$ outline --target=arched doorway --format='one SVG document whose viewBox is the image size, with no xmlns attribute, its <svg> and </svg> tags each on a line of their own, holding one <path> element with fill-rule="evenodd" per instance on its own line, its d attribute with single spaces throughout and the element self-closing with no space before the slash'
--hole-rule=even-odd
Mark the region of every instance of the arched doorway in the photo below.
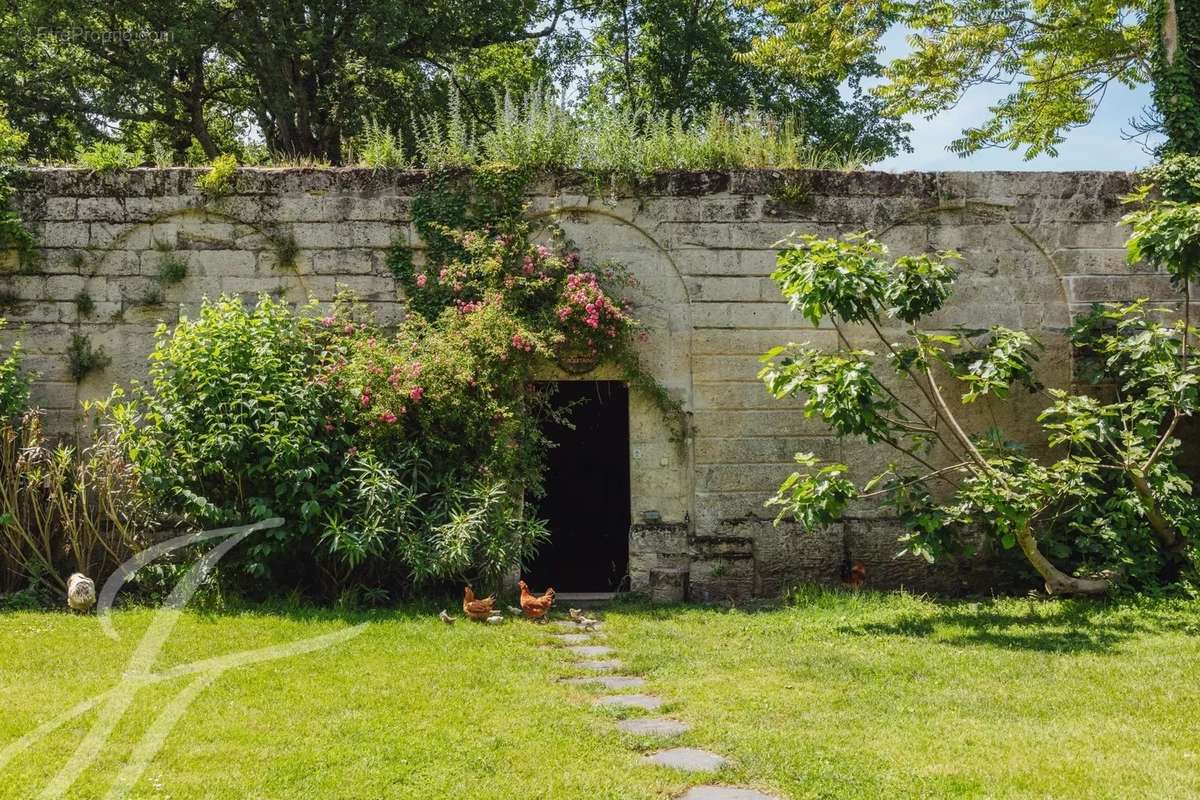
<svg viewBox="0 0 1200 800">
<path fill-rule="evenodd" d="M 544 434 L 556 445 L 549 451 L 544 496 L 534 501 L 532 511 L 550 525 L 550 540 L 541 547 L 525 578 L 534 587 L 554 586 L 560 593 L 608 593 L 620 590 L 628 572 L 631 514 L 630 487 L 629 392 L 624 382 L 612 380 L 556 381 L 550 389 L 550 401 L 565 419 L 547 421 Z"/>
</svg>

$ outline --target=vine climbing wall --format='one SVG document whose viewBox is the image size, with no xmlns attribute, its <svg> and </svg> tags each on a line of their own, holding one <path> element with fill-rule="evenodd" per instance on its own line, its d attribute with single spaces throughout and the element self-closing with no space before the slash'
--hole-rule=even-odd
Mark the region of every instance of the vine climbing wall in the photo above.
<svg viewBox="0 0 1200 800">
<path fill-rule="evenodd" d="M 914 559 L 897 558 L 896 529 L 878 509 L 859 508 L 848 522 L 798 536 L 787 524 L 776 529 L 762 503 L 788 471 L 797 450 L 840 458 L 865 473 L 891 456 L 877 448 L 839 443 L 794 403 L 771 400 L 756 378 L 759 353 L 786 341 L 808 341 L 833 349 L 865 345 L 856 332 L 809 325 L 787 306 L 770 280 L 776 242 L 792 233 L 835 234 L 870 229 L 897 254 L 954 247 L 965 255 L 962 278 L 938 325 L 982 328 L 996 323 L 1028 330 L 1046 345 L 1038 369 L 1047 385 L 1069 385 L 1073 366 L 1064 335 L 1074 313 L 1095 302 L 1145 297 L 1168 304 L 1177 298 L 1165 276 L 1126 264 L 1119 198 L 1133 183 L 1126 173 L 785 173 L 759 172 L 663 174 L 632 190 L 578 175 L 543 180 L 530 187 L 528 214 L 561 225 L 589 263 L 620 261 L 638 280 L 634 301 L 647 334 L 642 353 L 649 368 L 691 415 L 691 437 L 673 442 L 656 408 L 635 397 L 630 418 L 633 528 L 629 542 L 632 586 L 670 592 L 683 585 L 696 598 L 767 594 L 798 578 L 834 580 L 846 559 L 863 560 L 874 584 L 957 590 L 974 579 L 969 563 L 931 569 Z M 98 175 L 79 170 L 45 169 L 24 174 L 15 201 L 36 241 L 36 257 L 22 262 L 12 253 L 0 267 L 0 315 L 10 320 L 2 341 L 21 336 L 38 379 L 35 393 L 54 431 L 71 432 L 82 400 L 107 396 L 112 386 L 144 376 L 155 329 L 195 310 L 204 296 L 273 294 L 296 302 L 330 299 L 340 287 L 356 293 L 385 322 L 402 319 L 405 300 L 387 265 L 387 249 L 399 242 L 421 250 L 411 222 L 411 199 L 426 178 L 422 173 L 360 170 L 240 169 L 219 198 L 196 192 L 197 170 L 126 170 Z M 1015 432 L 1030 431 L 1036 400 L 1019 398 L 972 412 Z"/>
</svg>

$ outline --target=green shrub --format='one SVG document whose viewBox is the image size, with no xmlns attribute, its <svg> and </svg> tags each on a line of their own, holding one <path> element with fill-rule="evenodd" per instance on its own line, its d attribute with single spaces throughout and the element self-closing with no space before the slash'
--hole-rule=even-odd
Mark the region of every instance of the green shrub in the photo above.
<svg viewBox="0 0 1200 800">
<path fill-rule="evenodd" d="M 101 426 L 82 450 L 66 445 L 53 445 L 45 434 L 40 412 L 30 411 L 19 417 L 0 421 L 0 593 L 38 584 L 61 599 L 68 574 L 81 571 L 101 584 L 118 566 L 146 544 L 145 537 L 156 519 L 115 430 L 108 425 Z M 105 409 L 88 407 L 85 414 L 101 416 Z"/>
<path fill-rule="evenodd" d="M 19 339 L 9 348 L 9 352 L 0 361 L 0 421 L 21 415 L 28 407 L 30 392 L 30 379 L 23 369 L 23 351 Z M 6 325 L 6 320 L 0 317 L 0 330 Z"/>
<path fill-rule="evenodd" d="M 422 167 L 433 170 L 452 170 L 473 166 L 480 160 L 474 122 L 462 113 L 461 100 L 457 92 L 452 92 L 448 104 L 448 113 L 444 118 L 428 115 L 419 120 L 414 119 L 413 124 L 417 162 Z"/>
<path fill-rule="evenodd" d="M 512 346 L 508 332 L 476 324 L 489 343 L 467 353 L 430 334 L 430 326 L 419 318 L 388 339 L 346 301 L 320 319 L 263 296 L 252 310 L 233 297 L 203 304 L 198 320 L 183 319 L 172 333 L 160 327 L 149 383 L 114 410 L 125 443 L 147 486 L 164 509 L 201 525 L 227 524 L 279 515 L 289 524 L 255 543 L 239 560 L 242 568 L 260 580 L 259 587 L 293 587 L 296 581 L 330 596 L 355 584 L 395 585 L 464 576 L 493 579 L 527 556 L 545 528 L 521 517 L 519 498 L 525 485 L 505 480 L 521 473 L 519 441 L 536 441 L 538 434 L 515 411 L 479 387 L 489 354 Z"/>
<path fill-rule="evenodd" d="M 558 170 L 575 167 L 579 159 L 578 138 L 579 131 L 568 111 L 554 100 L 552 95 L 540 89 L 534 89 L 517 101 L 507 94 L 497 107 L 492 129 L 480 138 L 480 160 L 484 162 L 511 164 L 535 170 Z"/>
<path fill-rule="evenodd" d="M 79 148 L 76 152 L 76 162 L 80 165 L 96 172 L 104 172 L 120 169 L 126 169 L 140 166 L 146 159 L 144 154 L 139 150 L 129 150 L 124 143 L 103 140 L 99 140 L 86 148 Z"/>
<path fill-rule="evenodd" d="M 234 179 L 238 164 L 236 156 L 229 154 L 219 156 L 213 160 L 210 169 L 199 177 L 196 182 L 197 189 L 207 200 L 215 200 L 228 194 L 234 189 Z"/>
<path fill-rule="evenodd" d="M 92 372 L 104 369 L 111 363 L 111 358 L 105 351 L 103 347 L 94 347 L 89 337 L 79 333 L 72 333 L 67 352 L 68 369 L 76 381 L 80 381 Z"/>
<path fill-rule="evenodd" d="M 165 169 L 173 167 L 175 163 L 175 153 L 173 149 L 164 143 L 156 140 L 152 145 L 150 159 L 156 168 Z"/>
<path fill-rule="evenodd" d="M 114 407 L 123 437 L 150 490 L 165 509 L 202 525 L 230 524 L 282 515 L 296 522 L 298 510 L 325 497 L 338 471 L 331 438 L 321 435 L 323 422 L 332 415 L 331 396 L 311 380 L 319 354 L 312 336 L 313 321 L 307 317 L 293 315 L 286 306 L 265 296 L 250 310 L 234 297 L 204 303 L 196 320 L 181 318 L 173 332 L 160 325 L 151 359 L 149 386 L 136 388 L 129 401 Z"/>
<path fill-rule="evenodd" d="M 168 286 L 180 283 L 186 278 L 188 269 L 186 260 L 177 253 L 170 251 L 164 251 L 160 257 L 156 279 L 162 286 Z"/>
</svg>

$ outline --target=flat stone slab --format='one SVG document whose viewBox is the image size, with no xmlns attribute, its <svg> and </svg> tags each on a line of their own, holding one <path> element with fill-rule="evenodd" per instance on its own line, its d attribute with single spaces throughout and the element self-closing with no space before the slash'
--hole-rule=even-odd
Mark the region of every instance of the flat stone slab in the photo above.
<svg viewBox="0 0 1200 800">
<path fill-rule="evenodd" d="M 635 735 L 656 736 L 674 736 L 679 735 L 689 730 L 690 726 L 686 723 L 676 720 L 664 718 L 636 718 L 617 721 L 617 726 L 622 732 Z"/>
<path fill-rule="evenodd" d="M 570 620 L 558 620 L 551 623 L 553 626 L 562 630 L 579 631 L 589 630 Z M 603 623 L 599 623 L 596 625 L 590 627 L 590 630 L 596 630 L 603 627 Z"/>
<path fill-rule="evenodd" d="M 744 788 L 709 785 L 692 787 L 688 792 L 681 796 L 678 800 L 778 800 L 778 798 L 752 789 Z"/>
<path fill-rule="evenodd" d="M 576 685 L 591 685 L 598 684 L 613 690 L 640 687 L 646 684 L 645 678 L 634 676 L 592 676 L 594 677 L 572 678 L 564 682 Z"/>
<path fill-rule="evenodd" d="M 608 660 L 584 660 L 572 663 L 575 666 L 584 669 L 598 671 L 610 671 L 621 668 L 623 666 L 621 661 L 617 659 L 610 659 Z"/>
<path fill-rule="evenodd" d="M 582 633 L 567 633 L 565 634 L 554 634 L 554 640 L 565 645 L 580 645 L 590 641 L 594 638 L 590 634 Z"/>
<path fill-rule="evenodd" d="M 654 710 L 660 707 L 663 702 L 662 698 L 653 695 L 639 694 L 628 694 L 624 695 L 610 695 L 598 698 L 593 703 L 597 706 L 623 708 L 637 708 L 645 710 Z"/>
<path fill-rule="evenodd" d="M 727 759 L 714 753 L 696 748 L 680 747 L 660 751 L 645 757 L 644 761 L 658 765 L 686 771 L 716 771 L 727 763 Z"/>
<path fill-rule="evenodd" d="M 566 648 L 571 652 L 579 656 L 588 658 L 602 656 L 610 655 L 616 652 L 614 648 L 606 646 L 596 645 L 587 645 L 583 646 L 573 646 Z"/>
</svg>

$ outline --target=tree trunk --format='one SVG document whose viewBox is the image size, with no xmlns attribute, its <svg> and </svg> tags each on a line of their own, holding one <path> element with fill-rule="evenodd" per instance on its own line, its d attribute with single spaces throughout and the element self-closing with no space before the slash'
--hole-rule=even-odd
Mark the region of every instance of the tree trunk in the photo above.
<svg viewBox="0 0 1200 800">
<path fill-rule="evenodd" d="M 1129 475 L 1136 492 L 1141 500 L 1151 528 L 1162 547 L 1169 553 L 1177 553 L 1179 549 L 1179 541 L 1174 529 L 1159 512 L 1151 487 L 1143 474 L 1136 470 L 1129 470 Z"/>
<path fill-rule="evenodd" d="M 1158 0 L 1152 7 L 1152 19 L 1157 25 L 1157 40 L 1151 68 L 1155 106 L 1161 114 L 1164 131 L 1167 137 L 1167 148 L 1170 152 L 1200 155 L 1200 4 L 1192 0 Z"/>
<path fill-rule="evenodd" d="M 192 133 L 201 146 L 209 160 L 216 158 L 219 154 L 218 150 L 210 135 L 204 116 L 205 79 L 202 57 L 198 56 L 192 66 L 190 91 L 187 100 L 190 114 Z"/>
<path fill-rule="evenodd" d="M 1098 596 L 1106 594 L 1111 587 L 1109 580 L 1099 579 L 1077 578 L 1064 573 L 1052 564 L 1040 551 L 1028 524 L 1024 524 L 1016 533 L 1018 543 L 1029 562 L 1044 580 L 1046 590 L 1049 594 Z"/>
</svg>

